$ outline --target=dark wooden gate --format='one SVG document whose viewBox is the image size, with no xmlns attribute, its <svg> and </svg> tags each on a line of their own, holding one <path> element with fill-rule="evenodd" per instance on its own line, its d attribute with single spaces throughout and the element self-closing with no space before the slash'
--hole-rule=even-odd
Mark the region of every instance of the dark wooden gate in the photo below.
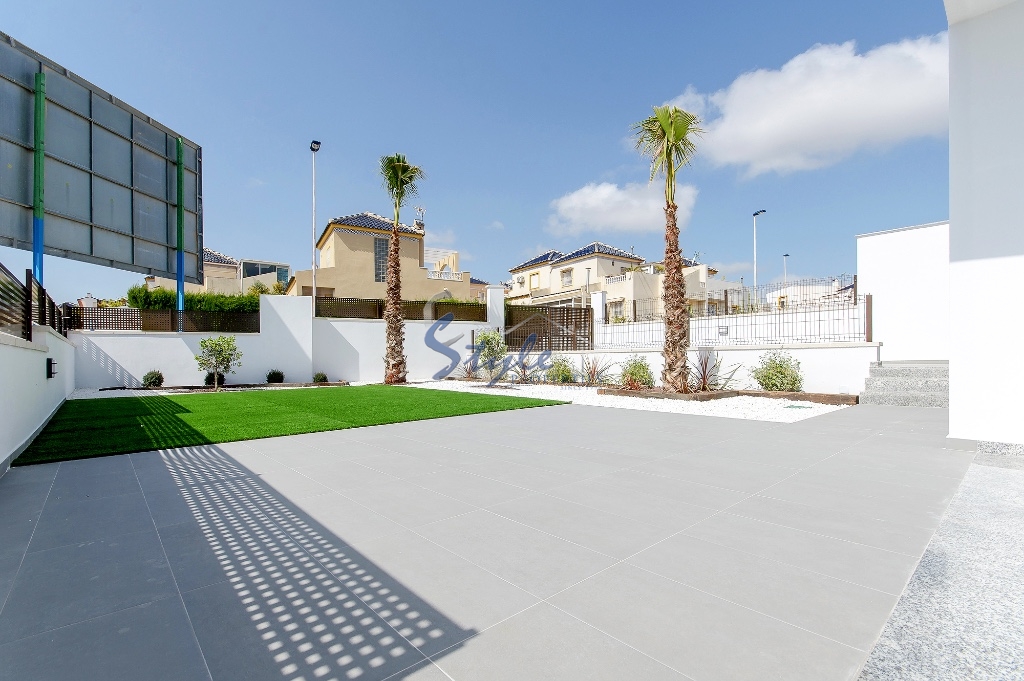
<svg viewBox="0 0 1024 681">
<path fill-rule="evenodd" d="M 533 348 L 534 351 L 550 350 L 554 352 L 563 351 L 584 351 L 593 349 L 593 317 L 591 308 L 506 305 L 505 312 L 505 341 L 511 352 L 518 351 L 524 345 L 531 334 L 536 334 L 536 343 Z"/>
</svg>

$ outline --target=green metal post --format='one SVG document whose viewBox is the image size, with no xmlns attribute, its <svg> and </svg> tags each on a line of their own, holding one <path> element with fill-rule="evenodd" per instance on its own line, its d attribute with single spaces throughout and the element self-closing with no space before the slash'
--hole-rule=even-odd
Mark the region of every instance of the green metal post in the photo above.
<svg viewBox="0 0 1024 681">
<path fill-rule="evenodd" d="M 35 76 L 34 147 L 33 221 L 33 277 L 43 286 L 44 213 L 45 137 L 46 105 L 45 80 L 45 73 L 39 71 Z"/>
</svg>

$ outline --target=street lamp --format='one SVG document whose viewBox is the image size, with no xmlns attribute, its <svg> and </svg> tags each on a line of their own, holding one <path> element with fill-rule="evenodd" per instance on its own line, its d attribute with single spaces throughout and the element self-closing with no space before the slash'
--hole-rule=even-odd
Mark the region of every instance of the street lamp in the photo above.
<svg viewBox="0 0 1024 681">
<path fill-rule="evenodd" d="M 784 264 L 784 288 L 788 285 L 787 271 L 787 260 L 790 254 L 786 253 L 787 254 L 783 254 Z"/>
<path fill-rule="evenodd" d="M 312 286 L 313 308 L 313 316 L 316 317 L 316 270 L 317 266 L 316 259 L 316 245 L 317 239 L 316 230 L 317 226 L 316 221 L 316 188 L 315 155 L 320 148 L 321 144 L 318 140 L 313 140 L 310 145 L 312 164 L 312 269 Z"/>
<path fill-rule="evenodd" d="M 757 216 L 764 214 L 766 210 L 762 209 L 753 213 L 753 285 L 756 290 L 757 284 L 757 250 L 756 227 L 756 222 Z"/>
</svg>

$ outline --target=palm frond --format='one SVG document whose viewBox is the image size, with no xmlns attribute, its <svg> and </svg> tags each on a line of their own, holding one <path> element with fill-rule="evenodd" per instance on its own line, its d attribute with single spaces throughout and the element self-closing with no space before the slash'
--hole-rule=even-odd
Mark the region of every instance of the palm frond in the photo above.
<svg viewBox="0 0 1024 681">
<path fill-rule="evenodd" d="M 397 153 L 389 156 L 383 156 L 380 160 L 380 169 L 383 187 L 388 193 L 396 207 L 403 206 L 408 198 L 417 195 L 418 191 L 417 182 L 425 178 L 425 173 L 421 167 L 410 164 L 404 155 Z"/>
</svg>

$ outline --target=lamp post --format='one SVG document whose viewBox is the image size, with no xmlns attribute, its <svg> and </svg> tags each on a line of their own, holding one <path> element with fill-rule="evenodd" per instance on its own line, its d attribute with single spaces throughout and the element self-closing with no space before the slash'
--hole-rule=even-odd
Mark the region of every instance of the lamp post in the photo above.
<svg viewBox="0 0 1024 681">
<path fill-rule="evenodd" d="M 753 213 L 753 286 L 756 291 L 757 285 L 757 247 L 756 228 L 757 216 L 764 214 L 767 210 L 762 209 Z"/>
<path fill-rule="evenodd" d="M 787 260 L 790 254 L 786 253 L 787 254 L 783 254 L 784 264 L 784 288 L 788 285 L 787 269 Z"/>
<path fill-rule="evenodd" d="M 586 297 L 589 293 L 590 274 L 591 268 L 586 268 L 586 287 L 584 295 L 581 298 L 582 307 L 587 307 L 588 305 Z"/>
<path fill-rule="evenodd" d="M 316 188 L 315 155 L 320 148 L 321 144 L 318 140 L 313 140 L 310 145 L 311 156 L 312 160 L 312 266 L 312 282 L 313 316 L 316 317 L 316 271 L 317 267 L 316 258 L 316 245 L 317 241 L 316 228 Z"/>
</svg>

